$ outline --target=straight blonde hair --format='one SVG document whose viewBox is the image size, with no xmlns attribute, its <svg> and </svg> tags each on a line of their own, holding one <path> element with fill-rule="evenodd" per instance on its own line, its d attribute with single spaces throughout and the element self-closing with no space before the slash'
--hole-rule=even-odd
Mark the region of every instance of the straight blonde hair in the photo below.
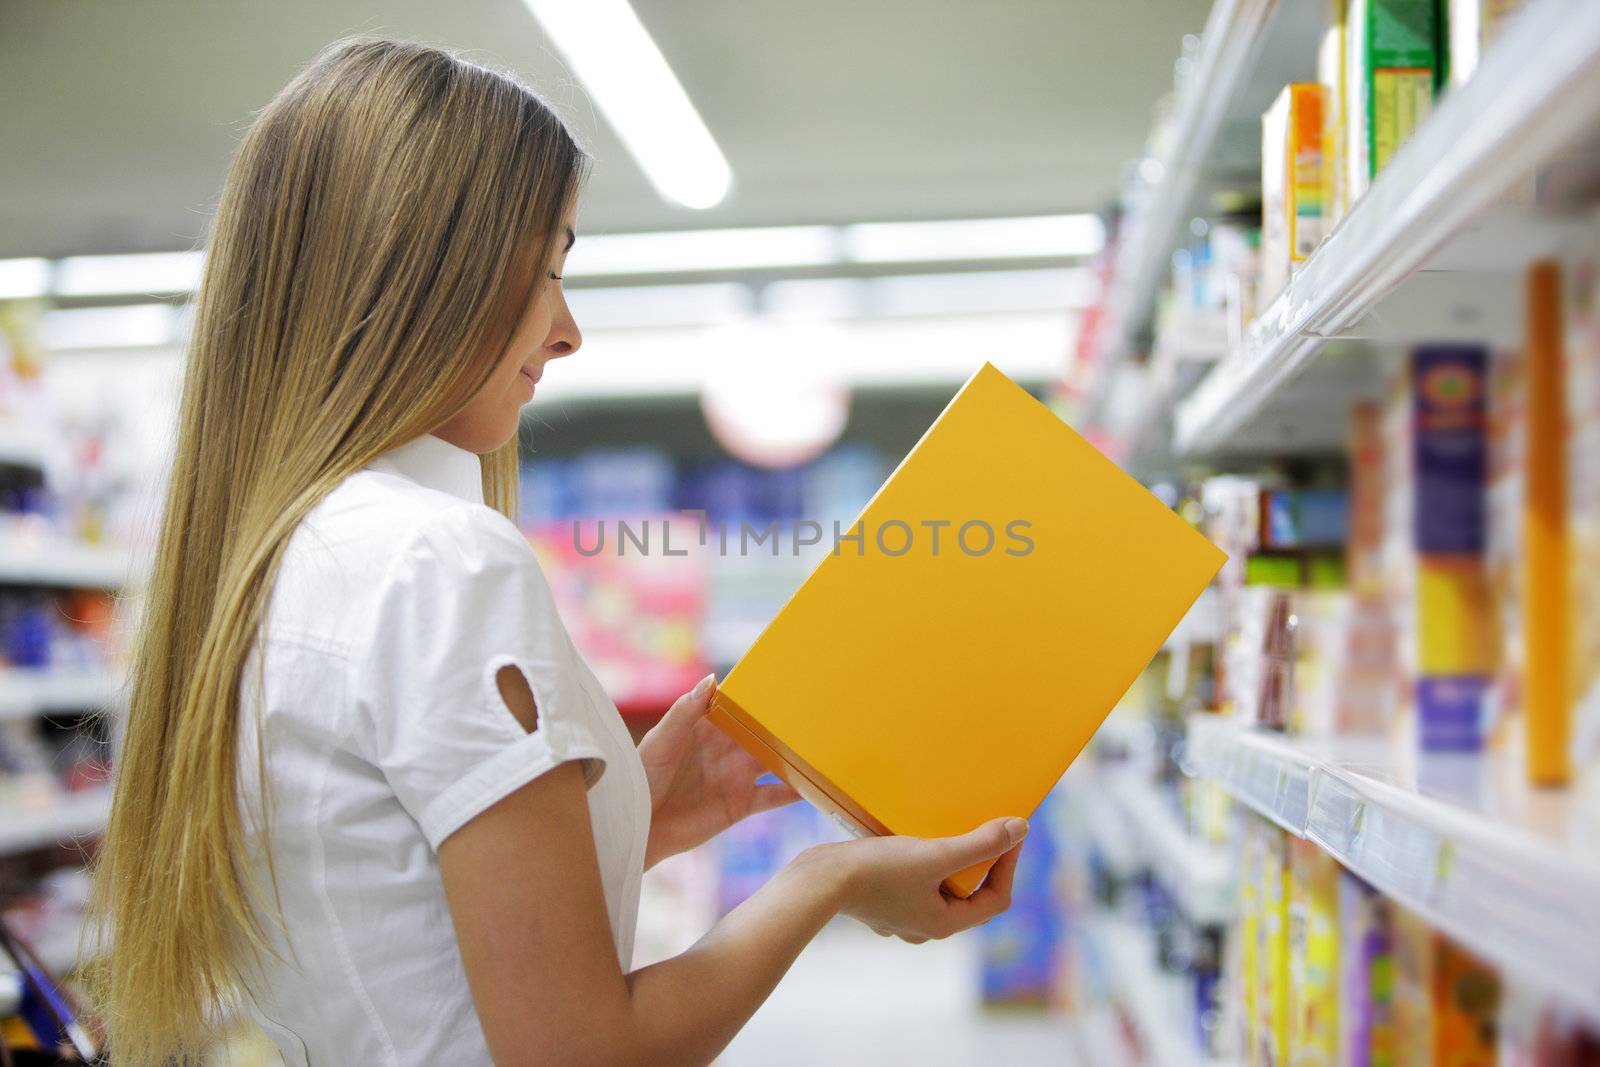
<svg viewBox="0 0 1600 1067">
<path fill-rule="evenodd" d="M 212 231 L 185 376 L 171 479 L 133 656 L 128 715 L 107 831 L 96 864 L 89 982 L 117 1064 L 193 1063 L 212 1039 L 220 1010 L 245 989 L 252 968 L 271 947 L 262 918 L 285 921 L 251 864 L 236 790 L 241 682 L 285 547 L 301 519 L 341 481 L 376 457 L 441 425 L 486 382 L 558 254 L 557 234 L 591 162 L 547 104 L 515 81 L 432 47 L 355 39 L 330 46 L 253 121 L 230 168 Z M 515 440 L 482 459 L 485 501 L 516 519 Z"/>
</svg>

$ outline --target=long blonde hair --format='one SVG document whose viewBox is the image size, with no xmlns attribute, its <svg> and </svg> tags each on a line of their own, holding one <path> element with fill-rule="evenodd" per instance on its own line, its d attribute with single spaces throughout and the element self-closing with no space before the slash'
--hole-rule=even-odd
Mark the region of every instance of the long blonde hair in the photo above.
<svg viewBox="0 0 1600 1067">
<path fill-rule="evenodd" d="M 270 944 L 261 915 L 283 922 L 250 862 L 236 790 L 241 671 L 257 638 L 278 564 L 297 524 L 337 483 L 379 455 L 442 424 L 485 383 L 558 254 L 557 233 L 591 162 L 550 108 L 516 81 L 431 47 L 356 39 L 328 48 L 257 116 L 232 163 L 212 230 L 184 383 L 173 467 L 133 659 L 127 721 L 109 824 L 96 866 L 93 927 L 102 960 L 89 976 L 118 1064 L 191 1062 L 209 1040 L 219 1007 L 238 993 Z M 516 517 L 516 441 L 482 458 L 485 500 Z"/>
</svg>

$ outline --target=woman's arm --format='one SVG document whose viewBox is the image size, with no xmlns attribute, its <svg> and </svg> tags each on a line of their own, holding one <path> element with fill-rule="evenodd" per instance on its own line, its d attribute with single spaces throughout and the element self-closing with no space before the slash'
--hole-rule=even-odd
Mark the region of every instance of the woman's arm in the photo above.
<svg viewBox="0 0 1600 1067">
<path fill-rule="evenodd" d="M 441 843 L 439 863 L 472 994 L 492 1053 L 498 1067 L 619 1067 L 623 1065 L 709 1065 L 758 1008 L 804 947 L 836 912 L 845 911 L 909 940 L 946 935 L 985 920 L 1009 905 L 1010 876 L 1017 850 L 999 819 L 963 837 L 938 840 L 892 838 L 837 843 L 808 850 L 683 954 L 626 975 L 614 950 L 581 770 L 569 762 L 547 772 L 478 815 Z M 943 897 L 936 888 L 944 876 L 1004 852 L 985 887 L 967 901 Z"/>
<path fill-rule="evenodd" d="M 823 864 L 803 861 L 782 871 L 684 954 L 626 976 L 618 961 L 606 910 L 581 771 L 577 765 L 564 763 L 477 816 L 443 842 L 438 856 L 474 1002 L 498 1067 L 612 1067 L 625 1064 L 708 1065 L 760 1005 L 803 948 L 838 910 L 839 878 Z"/>
</svg>

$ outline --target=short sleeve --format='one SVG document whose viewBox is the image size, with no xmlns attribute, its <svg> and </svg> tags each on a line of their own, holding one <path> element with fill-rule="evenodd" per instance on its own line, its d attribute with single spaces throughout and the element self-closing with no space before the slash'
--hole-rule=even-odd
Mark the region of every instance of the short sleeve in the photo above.
<svg viewBox="0 0 1600 1067">
<path fill-rule="evenodd" d="M 511 522 L 488 508 L 462 507 L 440 513 L 412 538 L 377 591 L 371 634 L 356 656 L 355 697 L 362 704 L 372 757 L 433 848 L 470 819 L 542 773 L 570 760 L 582 761 L 586 785 L 593 786 L 605 769 L 602 728 L 584 693 L 574 650 L 531 546 Z M 520 669 L 533 693 L 538 717 L 535 730 L 526 731 L 500 697 L 495 675 L 506 665 Z"/>
</svg>

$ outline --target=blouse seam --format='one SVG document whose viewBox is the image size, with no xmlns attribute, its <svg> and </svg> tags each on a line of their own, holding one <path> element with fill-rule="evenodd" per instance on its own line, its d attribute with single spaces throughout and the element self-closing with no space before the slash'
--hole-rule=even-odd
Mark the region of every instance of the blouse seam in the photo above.
<svg viewBox="0 0 1600 1067">
<path fill-rule="evenodd" d="M 311 823 L 315 843 L 313 880 L 347 981 L 383 1048 L 386 1063 L 398 1067 L 398 1054 L 391 1035 L 378 1012 L 362 979 L 349 945 L 335 903 L 327 885 L 326 840 L 322 831 L 321 810 L 337 742 L 331 741 L 324 743 L 311 815 Z M 351 728 L 348 724 L 340 740 L 348 738 Z"/>
</svg>

